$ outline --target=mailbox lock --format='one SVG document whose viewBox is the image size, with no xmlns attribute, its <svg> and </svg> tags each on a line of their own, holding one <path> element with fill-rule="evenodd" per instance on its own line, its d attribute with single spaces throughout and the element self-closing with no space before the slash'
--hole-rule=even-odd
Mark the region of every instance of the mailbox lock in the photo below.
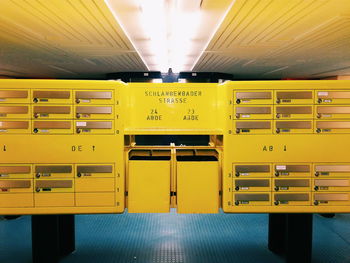
<svg viewBox="0 0 350 263">
<path fill-rule="evenodd" d="M 240 129 L 238 127 L 236 130 L 237 135 L 238 134 L 240 133 Z"/>
<path fill-rule="evenodd" d="M 279 132 L 280 134 L 280 129 L 278 127 L 276 130 L 277 135 Z"/>
<path fill-rule="evenodd" d="M 238 173 L 237 171 L 235 174 L 236 177 L 239 177 L 240 175 L 239 171 Z"/>
<path fill-rule="evenodd" d="M 318 113 L 317 116 L 317 118 L 321 118 L 321 114 Z"/>
<path fill-rule="evenodd" d="M 37 114 L 36 112 L 34 115 L 34 118 L 38 118 L 39 116 L 38 112 Z"/>
<path fill-rule="evenodd" d="M 235 201 L 235 205 L 238 206 L 239 205 L 239 201 Z"/>
<path fill-rule="evenodd" d="M 38 186 L 36 189 L 36 192 L 40 192 L 40 188 Z"/>
<path fill-rule="evenodd" d="M 34 133 L 38 133 L 39 130 L 36 128 L 34 128 L 33 131 Z"/>
<path fill-rule="evenodd" d="M 278 104 L 280 104 L 280 99 L 277 99 L 276 102 Z"/>
<path fill-rule="evenodd" d="M 280 118 L 280 114 L 278 112 L 276 115 L 276 118 Z"/>
<path fill-rule="evenodd" d="M 317 178 L 319 176 L 319 172 L 315 172 L 315 174 L 314 174 Z"/>
<path fill-rule="evenodd" d="M 38 103 L 39 99 L 38 101 L 38 98 L 34 98 L 33 101 L 34 103 Z"/>
<path fill-rule="evenodd" d="M 236 191 L 239 191 L 240 188 L 237 186 L 235 188 Z"/>
<path fill-rule="evenodd" d="M 279 187 L 277 185 L 274 189 L 275 191 L 279 191 Z"/>
<path fill-rule="evenodd" d="M 235 115 L 237 119 L 240 118 L 240 114 L 238 113 Z"/>
<path fill-rule="evenodd" d="M 318 201 L 314 201 L 314 205 L 318 205 L 320 203 Z"/>
<path fill-rule="evenodd" d="M 79 135 L 81 133 L 81 129 L 78 128 L 76 131 Z"/>
<path fill-rule="evenodd" d="M 276 178 L 277 177 L 279 176 L 279 172 L 277 170 L 275 173 Z"/>
<path fill-rule="evenodd" d="M 316 185 L 314 188 L 315 191 L 318 191 L 319 189 L 318 185 L 317 187 Z"/>
<path fill-rule="evenodd" d="M 322 103 L 322 99 L 319 98 L 317 101 L 318 103 Z"/>
<path fill-rule="evenodd" d="M 236 101 L 237 104 L 240 104 L 241 102 L 240 98 L 239 100 L 238 98 Z"/>
<path fill-rule="evenodd" d="M 83 175 L 80 173 L 81 172 L 77 173 L 77 177 L 81 177 Z"/>
<path fill-rule="evenodd" d="M 322 132 L 321 131 L 321 129 L 317 128 L 316 131 L 318 133 Z"/>
<path fill-rule="evenodd" d="M 78 105 L 80 103 L 80 99 L 76 99 L 75 101 Z"/>
<path fill-rule="evenodd" d="M 275 201 L 274 203 L 275 205 L 279 205 L 279 201 Z"/>
<path fill-rule="evenodd" d="M 80 118 L 81 116 L 78 112 L 76 115 L 77 118 Z"/>
<path fill-rule="evenodd" d="M 40 178 L 41 174 L 40 176 L 40 173 L 36 173 L 35 177 L 36 175 L 36 178 Z"/>
</svg>

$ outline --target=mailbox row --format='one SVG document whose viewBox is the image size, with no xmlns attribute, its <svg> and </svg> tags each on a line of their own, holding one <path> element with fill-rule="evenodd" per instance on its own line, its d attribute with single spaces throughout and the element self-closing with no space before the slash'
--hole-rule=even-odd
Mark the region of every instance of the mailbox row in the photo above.
<svg viewBox="0 0 350 263">
<path fill-rule="evenodd" d="M 244 163 L 240 164 L 233 164 L 233 173 L 234 177 L 239 178 L 258 178 L 281 177 L 311 177 L 324 178 L 333 177 L 350 178 L 350 163 L 330 163 L 300 164 L 279 163 L 273 164 L 257 164 Z"/>
<path fill-rule="evenodd" d="M 4 120 L 9 118 L 16 119 L 73 119 L 73 117 L 77 119 L 115 119 L 114 110 L 114 105 L 94 106 L 75 106 L 75 107 L 67 105 L 33 105 L 33 106 L 22 104 L 0 104 L 0 118 L 4 119 Z"/>
<path fill-rule="evenodd" d="M 48 121 L 44 120 L 31 121 L 25 120 L 4 120 L 0 121 L 0 133 L 3 134 L 63 134 L 114 134 L 114 120 L 82 120 L 76 121 L 64 120 L 52 120 Z"/>
<path fill-rule="evenodd" d="M 233 196 L 234 203 L 231 205 L 236 206 L 246 205 L 257 206 L 272 206 L 270 205 L 279 206 L 283 205 L 294 206 L 300 205 L 303 206 L 346 206 L 350 205 L 350 193 L 346 192 L 338 192 L 316 193 L 305 193 L 301 192 L 291 193 L 276 193 L 258 192 L 253 193 L 234 193 Z"/>
<path fill-rule="evenodd" d="M 115 197 L 116 185 L 113 165 L 33 165 L 33 169 L 31 165 L 2 165 L 0 168 L 0 207 L 45 207 L 76 206 L 111 206 L 115 205 Z"/>
<path fill-rule="evenodd" d="M 317 121 L 309 120 L 272 120 L 274 121 L 266 120 L 234 120 L 233 123 L 234 134 L 279 134 L 312 133 L 332 134 L 333 133 L 337 134 L 340 133 L 350 133 L 350 120 L 344 120 L 334 120 L 330 121 L 326 120 L 315 120 Z"/>
<path fill-rule="evenodd" d="M 268 106 L 250 105 L 240 105 L 234 107 L 234 119 L 315 119 L 350 119 L 350 105 L 318 105 L 314 106 L 312 105 L 308 106 L 304 105 L 303 106 L 299 105 Z"/>
<path fill-rule="evenodd" d="M 256 90 L 246 91 L 247 90 L 238 90 L 234 92 L 234 103 L 237 104 L 303 104 L 350 104 L 350 91 L 348 90 L 285 90 L 264 90 L 260 91 Z"/>
<path fill-rule="evenodd" d="M 21 103 L 50 104 L 113 104 L 115 103 L 114 94 L 113 90 L 50 90 L 41 90 L 9 89 L 0 90 L 0 104 L 5 103 Z"/>
</svg>

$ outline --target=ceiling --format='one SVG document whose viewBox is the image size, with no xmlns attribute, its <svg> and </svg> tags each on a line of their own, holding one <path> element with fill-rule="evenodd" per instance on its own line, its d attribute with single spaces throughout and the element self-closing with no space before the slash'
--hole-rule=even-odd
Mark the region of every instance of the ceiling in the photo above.
<svg viewBox="0 0 350 263">
<path fill-rule="evenodd" d="M 204 18 L 195 36 L 190 39 L 192 48 L 190 53 L 186 54 L 186 70 L 232 73 L 239 79 L 318 78 L 339 75 L 350 75 L 350 0 L 202 0 L 200 8 Z M 15 77 L 93 79 L 103 79 L 106 73 L 124 71 L 138 71 L 157 70 L 155 55 L 149 48 L 151 39 L 143 32 L 138 30 L 138 24 L 134 17 L 139 10 L 137 0 L 34 0 L 2 0 L 0 22 L 0 75 Z"/>
</svg>

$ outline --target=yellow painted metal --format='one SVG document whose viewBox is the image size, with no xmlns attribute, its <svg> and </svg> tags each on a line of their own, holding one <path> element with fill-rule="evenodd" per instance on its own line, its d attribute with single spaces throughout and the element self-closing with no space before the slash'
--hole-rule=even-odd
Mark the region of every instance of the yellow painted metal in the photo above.
<svg viewBox="0 0 350 263">
<path fill-rule="evenodd" d="M 217 161 L 177 161 L 177 208 L 179 213 L 218 213 L 219 207 L 219 165 Z"/>
</svg>

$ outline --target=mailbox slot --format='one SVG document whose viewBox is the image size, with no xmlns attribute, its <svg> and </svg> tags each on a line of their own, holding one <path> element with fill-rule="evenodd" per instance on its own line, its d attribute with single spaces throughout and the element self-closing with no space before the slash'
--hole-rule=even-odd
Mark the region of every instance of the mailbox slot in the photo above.
<svg viewBox="0 0 350 263">
<path fill-rule="evenodd" d="M 346 104 L 350 103 L 350 91 L 344 91 L 317 91 L 316 94 L 317 94 L 315 99 L 316 99 L 315 103 L 322 104 Z"/>
<path fill-rule="evenodd" d="M 63 90 L 65 91 L 59 90 L 34 90 L 32 95 L 34 104 L 35 103 L 46 103 L 65 104 L 71 104 L 72 102 L 71 95 L 71 91 Z"/>
<path fill-rule="evenodd" d="M 128 211 L 132 213 L 136 213 L 169 212 L 170 208 L 170 180 L 171 166 L 170 161 L 171 157 L 170 150 L 133 150 L 129 152 L 128 175 Z"/>
<path fill-rule="evenodd" d="M 24 178 L 31 178 L 32 176 L 31 171 L 31 167 L 30 165 L 24 166 L 26 165 L 1 165 L 0 168 L 0 179 L 4 179 Z"/>
<path fill-rule="evenodd" d="M 284 205 L 292 206 L 297 205 L 311 205 L 311 200 L 310 193 L 275 193 L 274 196 L 274 204 L 275 206 Z"/>
<path fill-rule="evenodd" d="M 36 134 L 73 134 L 72 123 L 71 121 L 55 121 L 57 120 L 49 121 L 43 121 L 39 120 L 37 121 L 33 121 L 33 133 Z"/>
<path fill-rule="evenodd" d="M 54 105 L 56 106 L 33 106 L 33 117 L 39 119 L 67 119 L 72 118 L 72 116 L 71 111 L 72 113 L 71 106 Z"/>
<path fill-rule="evenodd" d="M 301 133 L 313 133 L 313 128 L 312 121 L 294 121 L 286 120 L 284 121 L 275 121 L 275 134 L 282 134 Z"/>
<path fill-rule="evenodd" d="M 236 134 L 271 134 L 272 132 L 271 126 L 271 121 L 234 121 L 235 131 Z"/>
<path fill-rule="evenodd" d="M 218 213 L 219 209 L 219 171 L 218 154 L 216 150 L 177 150 L 176 154 L 177 164 L 177 209 L 179 213 Z"/>
<path fill-rule="evenodd" d="M 237 206 L 241 206 L 243 205 L 245 206 L 249 205 L 256 206 L 262 205 L 260 206 L 267 206 L 271 205 L 270 193 L 234 193 L 234 205 Z"/>
<path fill-rule="evenodd" d="M 311 168 L 310 170 L 310 165 L 300 164 L 275 164 L 274 168 L 275 170 L 275 177 L 310 177 L 311 173 L 310 174 Z"/>
<path fill-rule="evenodd" d="M 234 187 L 235 191 L 246 191 L 253 192 L 257 191 L 258 192 L 265 191 L 269 191 L 271 190 L 271 186 L 270 179 L 234 179 Z"/>
<path fill-rule="evenodd" d="M 75 91 L 75 103 L 80 104 L 114 104 L 113 91 L 98 91 L 90 90 L 88 91 Z"/>
<path fill-rule="evenodd" d="M 76 106 L 76 112 L 75 117 L 79 119 L 114 119 L 113 108 L 112 104 L 111 106 Z"/>
<path fill-rule="evenodd" d="M 27 90 L 0 90 L 0 104 L 5 103 L 29 103 L 29 95 Z"/>
<path fill-rule="evenodd" d="M 75 127 L 76 133 L 81 134 L 113 134 L 114 132 L 114 121 L 75 121 Z"/>
<path fill-rule="evenodd" d="M 310 191 L 311 184 L 310 179 L 274 179 L 274 190 L 277 191 L 296 191 L 294 192 L 301 191 Z"/>
<path fill-rule="evenodd" d="M 236 91 L 235 94 L 234 98 L 235 96 L 234 103 L 237 104 L 273 104 L 272 96 L 272 92 L 270 91 Z"/>
<path fill-rule="evenodd" d="M 237 119 L 271 119 L 272 117 L 272 107 L 270 106 L 235 106 L 234 118 Z"/>
<path fill-rule="evenodd" d="M 270 165 L 266 164 L 267 165 L 247 164 L 238 164 L 233 166 L 233 173 L 235 177 L 271 177 L 271 172 Z"/>
<path fill-rule="evenodd" d="M 4 119 L 11 118 L 30 118 L 29 107 L 28 105 L 1 104 L 0 105 L 0 118 L 6 118 Z"/>
<path fill-rule="evenodd" d="M 275 106 L 275 110 L 276 118 L 279 119 L 303 119 L 307 118 L 309 119 L 313 118 L 313 111 L 312 106 Z"/>
<path fill-rule="evenodd" d="M 30 122 L 28 121 L 10 120 L 4 120 L 0 121 L 0 134 L 19 134 L 30 133 Z"/>
<path fill-rule="evenodd" d="M 319 133 L 350 133 L 350 121 L 316 121 L 316 132 Z"/>
<path fill-rule="evenodd" d="M 350 165 L 344 164 L 316 164 L 314 168 L 314 176 L 319 177 L 350 177 Z"/>
<path fill-rule="evenodd" d="M 314 191 L 324 192 L 325 191 L 350 191 L 350 179 L 344 179 L 314 179 L 314 188 L 313 186 Z"/>
<path fill-rule="evenodd" d="M 350 201 L 349 194 L 348 192 L 340 192 L 332 193 L 328 192 L 326 193 L 314 193 L 313 196 L 313 204 L 316 205 L 320 206 L 321 205 L 327 206 L 338 205 L 346 205 L 346 206 L 350 205 Z"/>
<path fill-rule="evenodd" d="M 317 118 L 322 119 L 339 119 L 337 118 L 349 119 L 350 117 L 350 106 L 327 106 L 323 105 L 325 106 L 316 106 Z"/>
<path fill-rule="evenodd" d="M 311 91 L 276 91 L 276 103 L 279 104 L 313 104 L 313 92 Z"/>
</svg>

